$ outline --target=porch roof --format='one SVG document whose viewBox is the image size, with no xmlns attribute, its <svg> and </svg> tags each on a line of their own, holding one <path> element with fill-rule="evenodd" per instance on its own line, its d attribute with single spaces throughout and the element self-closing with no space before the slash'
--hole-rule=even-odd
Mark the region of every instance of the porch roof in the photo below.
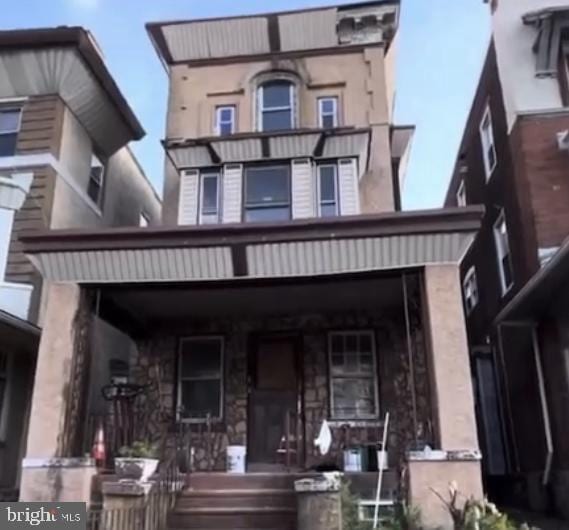
<svg viewBox="0 0 569 530">
<path fill-rule="evenodd" d="M 297 158 L 327 158 L 358 157 L 360 177 L 367 170 L 371 129 L 347 127 L 327 130 L 319 129 L 297 129 L 289 131 L 240 133 L 222 137 L 218 136 L 195 139 L 165 140 L 163 144 L 172 163 L 179 170 L 229 163 L 255 162 Z"/>
<path fill-rule="evenodd" d="M 7 351 L 20 352 L 24 354 L 34 354 L 37 349 L 41 332 L 40 328 L 29 322 L 7 312 L 0 310 L 0 336 L 2 336 L 2 342 L 1 346 Z"/>
<path fill-rule="evenodd" d="M 92 284 L 157 282 L 188 282 L 321 276 L 408 268 L 437 263 L 458 263 L 473 241 L 483 213 L 483 207 L 472 207 L 365 215 L 327 219 L 314 219 L 268 224 L 242 224 L 198 226 L 113 228 L 94 231 L 78 230 L 57 230 L 21 237 L 24 251 L 45 278 L 54 282 Z"/>
</svg>

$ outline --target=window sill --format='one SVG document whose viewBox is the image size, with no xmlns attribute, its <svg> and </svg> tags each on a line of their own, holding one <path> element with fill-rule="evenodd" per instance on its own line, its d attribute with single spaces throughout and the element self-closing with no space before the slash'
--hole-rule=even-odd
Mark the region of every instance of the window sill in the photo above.
<svg viewBox="0 0 569 530">
<path fill-rule="evenodd" d="M 383 419 L 375 418 L 369 418 L 367 419 L 332 419 L 328 420 L 329 426 L 335 428 L 340 428 L 346 426 L 353 428 L 376 427 L 382 427 L 384 423 Z"/>
</svg>

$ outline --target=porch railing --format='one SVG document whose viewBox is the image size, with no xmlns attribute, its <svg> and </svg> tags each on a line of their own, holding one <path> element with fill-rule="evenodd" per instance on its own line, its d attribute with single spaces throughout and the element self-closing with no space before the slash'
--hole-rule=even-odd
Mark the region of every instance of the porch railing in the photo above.
<svg viewBox="0 0 569 530">
<path fill-rule="evenodd" d="M 185 476 L 179 472 L 177 460 L 175 455 L 161 466 L 158 474 L 149 493 L 139 505 L 131 507 L 107 509 L 103 507 L 90 509 L 88 513 L 87 530 L 163 530 L 167 528 L 167 518 L 169 511 L 173 508 L 177 498 L 184 486 Z"/>
</svg>

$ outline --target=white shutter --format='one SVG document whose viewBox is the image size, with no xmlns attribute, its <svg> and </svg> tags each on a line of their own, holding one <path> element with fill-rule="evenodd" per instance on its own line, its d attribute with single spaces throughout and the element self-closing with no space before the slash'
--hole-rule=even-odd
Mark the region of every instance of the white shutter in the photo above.
<svg viewBox="0 0 569 530">
<path fill-rule="evenodd" d="M 222 183 L 223 187 L 222 196 L 222 223 L 237 223 L 241 222 L 242 198 L 242 179 L 243 167 L 239 164 L 232 164 L 224 166 Z"/>
<path fill-rule="evenodd" d="M 339 196 L 340 204 L 340 215 L 356 215 L 360 213 L 359 196 L 356 159 L 340 159 L 338 165 Z"/>
<path fill-rule="evenodd" d="M 197 224 L 198 200 L 198 190 L 199 172 L 196 170 L 186 170 L 188 171 L 183 171 L 180 180 L 179 200 L 178 211 L 178 225 L 193 225 Z"/>
<path fill-rule="evenodd" d="M 292 215 L 293 219 L 315 217 L 315 180 L 313 176 L 313 170 L 312 165 L 309 159 L 298 159 L 292 161 Z"/>
</svg>

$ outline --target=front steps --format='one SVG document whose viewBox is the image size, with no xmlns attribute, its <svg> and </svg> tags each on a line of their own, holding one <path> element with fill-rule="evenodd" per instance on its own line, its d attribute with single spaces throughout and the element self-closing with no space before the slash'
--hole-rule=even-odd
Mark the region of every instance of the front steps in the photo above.
<svg viewBox="0 0 569 530">
<path fill-rule="evenodd" d="M 296 530 L 296 495 L 294 489 L 294 482 L 299 479 L 312 477 L 320 475 L 313 473 L 248 473 L 243 475 L 222 473 L 193 473 L 188 476 L 187 485 L 179 497 L 175 506 L 168 516 L 168 530 Z M 377 473 L 349 473 L 344 476 L 350 482 L 352 491 L 362 499 L 370 499 L 374 497 Z M 382 499 L 391 498 L 397 482 L 395 473 L 387 471 L 384 476 Z"/>
</svg>

